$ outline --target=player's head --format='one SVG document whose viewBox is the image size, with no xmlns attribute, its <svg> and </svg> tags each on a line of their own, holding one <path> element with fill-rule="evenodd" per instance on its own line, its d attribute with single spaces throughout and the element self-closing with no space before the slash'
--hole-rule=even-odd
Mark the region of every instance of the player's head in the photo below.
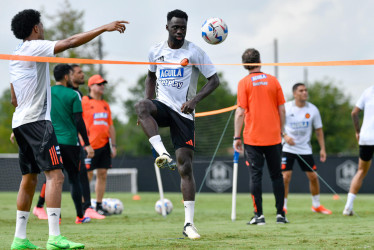
<svg viewBox="0 0 374 250">
<path fill-rule="evenodd" d="M 166 29 L 168 30 L 169 34 L 169 39 L 168 37 L 169 42 L 171 42 L 176 45 L 183 45 L 186 34 L 187 28 L 188 15 L 184 12 L 180 10 L 176 9 L 177 10 L 170 11 L 167 15 L 167 22 Z"/>
<path fill-rule="evenodd" d="M 308 98 L 308 92 L 306 87 L 304 83 L 298 83 L 294 84 L 292 89 L 293 91 L 293 95 L 295 100 L 302 101 L 306 101 Z"/>
<path fill-rule="evenodd" d="M 107 82 L 106 80 L 101 77 L 103 76 L 96 74 L 98 75 L 94 75 L 88 79 L 88 82 L 89 92 L 91 95 L 93 94 L 102 96 L 104 93 L 104 89 L 105 89 L 104 85 L 108 83 Z"/>
<path fill-rule="evenodd" d="M 71 66 L 73 70 L 73 74 L 72 81 L 73 87 L 78 88 L 80 84 L 81 85 L 84 85 L 85 83 L 84 77 L 84 73 L 81 68 L 78 64 L 72 64 Z"/>
<path fill-rule="evenodd" d="M 72 67 L 70 65 L 66 64 L 57 64 L 53 70 L 54 77 L 56 81 L 57 82 L 66 83 L 67 86 L 72 86 L 71 82 L 73 71 Z"/>
<path fill-rule="evenodd" d="M 260 55 L 259 51 L 253 48 L 251 48 L 245 50 L 242 56 L 242 63 L 261 63 L 260 56 Z M 251 70 L 261 66 L 249 66 L 245 65 L 244 68 L 248 70 Z"/>
<path fill-rule="evenodd" d="M 35 10 L 31 9 L 26 9 L 16 14 L 13 18 L 11 22 L 11 29 L 16 38 L 24 40 L 28 38 L 34 31 L 36 35 L 34 39 L 44 39 L 44 32 L 43 25 L 40 18 L 41 16 L 39 12 Z"/>
</svg>

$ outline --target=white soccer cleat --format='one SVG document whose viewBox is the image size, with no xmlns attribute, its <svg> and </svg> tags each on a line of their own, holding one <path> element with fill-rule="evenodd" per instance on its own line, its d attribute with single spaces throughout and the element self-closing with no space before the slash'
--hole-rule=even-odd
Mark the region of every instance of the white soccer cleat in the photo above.
<svg viewBox="0 0 374 250">
<path fill-rule="evenodd" d="M 165 154 L 163 154 L 156 158 L 155 163 L 159 168 L 166 168 L 166 167 L 170 169 L 171 170 L 175 170 L 176 166 L 176 162 L 170 157 L 170 155 L 163 153 Z"/>
<path fill-rule="evenodd" d="M 343 215 L 346 216 L 353 216 L 354 214 L 353 210 L 352 210 L 345 208 L 343 211 Z"/>
<path fill-rule="evenodd" d="M 197 230 L 193 224 L 189 223 L 188 223 L 184 226 L 183 235 L 191 239 L 199 239 L 200 237 L 200 236 L 197 231 Z"/>
</svg>

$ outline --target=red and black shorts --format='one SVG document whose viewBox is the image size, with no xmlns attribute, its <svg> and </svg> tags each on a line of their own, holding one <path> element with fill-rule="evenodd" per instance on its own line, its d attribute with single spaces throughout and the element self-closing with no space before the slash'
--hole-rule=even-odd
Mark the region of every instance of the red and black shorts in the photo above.
<svg viewBox="0 0 374 250">
<path fill-rule="evenodd" d="M 370 161 L 372 159 L 374 151 L 374 145 L 360 145 L 359 148 L 359 156 L 361 160 L 366 161 Z"/>
<path fill-rule="evenodd" d="M 22 125 L 13 129 L 14 134 L 19 147 L 19 162 L 22 175 L 33 173 L 39 173 L 42 171 L 48 171 L 63 168 L 61 160 L 60 150 L 54 130 L 51 121 L 43 120 Z"/>
<path fill-rule="evenodd" d="M 176 112 L 161 102 L 156 100 L 151 101 L 156 105 L 157 109 L 157 114 L 153 116 L 157 123 L 161 127 L 170 127 L 170 134 L 175 151 L 179 148 L 189 148 L 194 150 L 195 144 L 195 128 L 194 121 L 184 117 L 180 115 Z"/>
<path fill-rule="evenodd" d="M 96 149 L 94 149 L 94 157 L 92 158 L 87 158 L 85 159 L 85 163 L 87 171 L 91 171 L 95 169 L 108 169 L 112 167 L 112 163 L 111 152 L 109 143 L 107 143 L 104 147 Z"/>
<path fill-rule="evenodd" d="M 282 155 L 282 168 L 281 166 L 282 171 L 289 171 L 293 169 L 293 167 L 295 159 L 297 160 L 300 167 L 302 171 L 307 172 L 317 171 L 317 167 L 316 166 L 312 155 L 299 155 L 291 153 L 285 152 L 283 152 Z"/>
</svg>

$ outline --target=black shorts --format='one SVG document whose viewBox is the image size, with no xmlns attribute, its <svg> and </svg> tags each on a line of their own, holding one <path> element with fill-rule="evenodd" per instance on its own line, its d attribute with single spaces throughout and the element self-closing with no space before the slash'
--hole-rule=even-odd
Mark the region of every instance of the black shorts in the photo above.
<svg viewBox="0 0 374 250">
<path fill-rule="evenodd" d="M 187 118 L 183 117 L 173 110 L 161 102 L 156 100 L 151 101 L 156 105 L 157 109 L 157 113 L 154 117 L 157 123 L 161 127 L 170 127 L 170 133 L 173 145 L 175 150 L 182 147 L 189 148 L 193 150 L 195 145 L 195 128 L 194 121 Z"/>
<path fill-rule="evenodd" d="M 285 152 L 283 152 L 282 155 L 282 168 L 281 166 L 282 171 L 289 171 L 293 169 L 293 167 L 295 159 L 297 160 L 300 167 L 302 171 L 307 172 L 317 171 L 317 167 L 316 166 L 312 155 L 299 155 L 291 153 Z"/>
<path fill-rule="evenodd" d="M 61 161 L 60 150 L 52 123 L 46 120 L 25 124 L 13 129 L 14 134 L 19 147 L 19 161 L 22 175 L 33 173 L 39 173 L 42 171 L 48 171 L 63 168 Z"/>
<path fill-rule="evenodd" d="M 374 151 L 374 145 L 360 145 L 359 148 L 359 156 L 361 160 L 366 161 L 370 161 L 372 159 Z"/>
<path fill-rule="evenodd" d="M 81 147 L 79 146 L 66 145 L 60 144 L 60 148 L 62 159 L 63 166 L 66 171 L 70 174 L 71 173 L 79 173 L 80 163 L 80 159 Z"/>
<path fill-rule="evenodd" d="M 104 147 L 100 148 L 94 150 L 94 156 L 91 160 L 91 158 L 87 158 L 85 159 L 85 163 L 87 171 L 92 171 L 92 170 L 101 168 L 104 169 L 108 169 L 112 167 L 112 163 L 110 146 L 108 142 Z"/>
</svg>

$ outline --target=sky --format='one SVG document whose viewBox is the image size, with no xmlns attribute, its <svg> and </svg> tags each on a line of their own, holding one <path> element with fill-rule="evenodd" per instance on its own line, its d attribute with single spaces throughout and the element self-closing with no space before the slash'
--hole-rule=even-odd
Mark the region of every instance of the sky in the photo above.
<svg viewBox="0 0 374 250">
<path fill-rule="evenodd" d="M 116 20 L 130 21 L 124 34 L 116 32 L 106 33 L 102 35 L 106 60 L 147 61 L 149 48 L 154 44 L 167 39 L 168 34 L 165 29 L 167 12 L 177 8 L 186 12 L 189 17 L 186 39 L 205 50 L 214 63 L 241 63 L 241 56 L 246 48 L 255 48 L 260 51 L 262 63 L 274 63 L 274 39 L 278 40 L 278 62 L 305 62 L 374 59 L 374 24 L 373 19 L 374 1 L 370 0 L 353 1 L 349 0 L 260 0 L 208 1 L 194 0 L 185 1 L 169 0 L 140 0 L 136 1 L 120 0 L 70 1 L 73 9 L 84 10 L 84 29 L 89 30 Z M 278 78 L 285 95 L 289 100 L 293 83 L 304 81 L 304 72 L 307 71 L 308 82 L 330 80 L 346 94 L 350 96 L 352 104 L 356 102 L 362 92 L 374 83 L 374 75 L 373 66 L 364 66 L 286 67 L 278 67 Z M 64 0 L 47 1 L 43 0 L 2 0 L 0 20 L 0 54 L 10 54 L 20 41 L 15 38 L 10 29 L 10 23 L 13 16 L 22 9 L 33 8 L 39 10 L 43 8 L 48 15 L 53 15 L 57 9 L 64 7 Z M 120 78 L 125 79 L 117 87 L 116 93 L 118 100 L 125 100 L 131 96 L 127 89 L 136 84 L 139 77 L 147 73 L 148 66 L 116 65 L 104 65 L 109 83 Z M 227 39 L 220 45 L 211 45 L 202 40 L 200 27 L 208 17 L 220 17 L 227 23 L 229 31 Z M 223 78 L 228 82 L 232 92 L 236 94 L 237 82 L 248 73 L 242 66 L 229 66 L 219 65 L 216 70 L 223 73 Z M 0 93 L 9 87 L 8 61 L 0 60 L 0 73 L 3 79 L 0 89 Z M 122 120 L 126 120 L 121 105 L 112 105 L 113 113 Z M 264 66 L 261 71 L 274 75 L 274 66 Z M 218 107 L 212 104 L 212 110 L 225 107 Z"/>
</svg>

